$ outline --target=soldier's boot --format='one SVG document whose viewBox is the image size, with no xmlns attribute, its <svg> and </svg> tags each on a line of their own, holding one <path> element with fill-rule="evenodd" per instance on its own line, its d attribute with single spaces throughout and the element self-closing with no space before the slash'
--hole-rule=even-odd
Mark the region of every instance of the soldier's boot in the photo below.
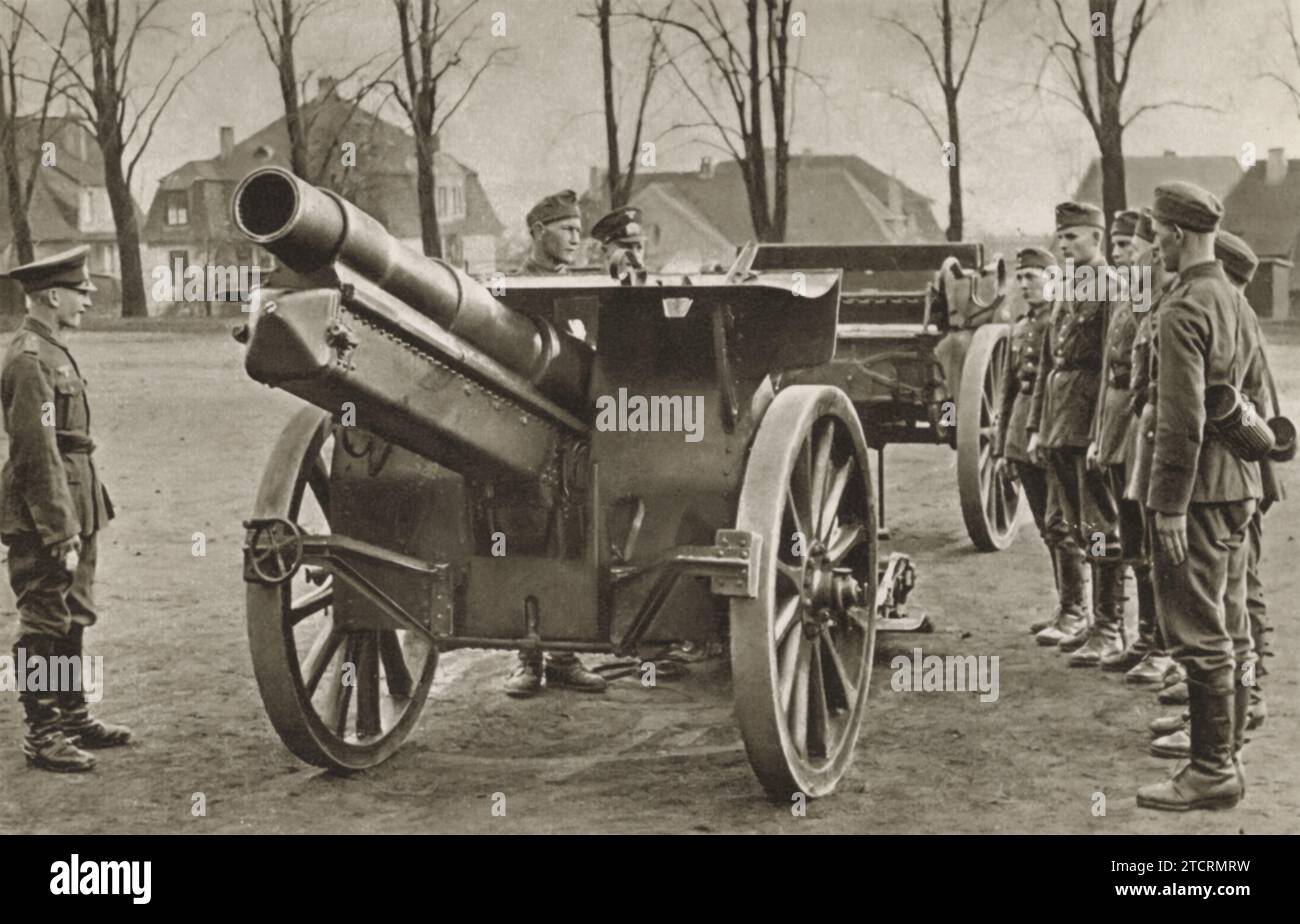
<svg viewBox="0 0 1300 924">
<path fill-rule="evenodd" d="M 1174 663 L 1168 655 L 1152 646 L 1143 656 L 1139 662 L 1125 673 L 1125 683 L 1130 685 L 1146 687 L 1162 687 L 1166 675 Z"/>
<path fill-rule="evenodd" d="M 1097 606 L 1097 584 L 1095 570 L 1090 563 L 1082 563 L 1081 567 L 1084 575 L 1083 594 L 1087 602 L 1086 607 L 1087 616 L 1085 624 L 1058 641 L 1057 646 L 1060 651 L 1070 653 L 1081 647 L 1091 636 L 1099 610 Z"/>
<path fill-rule="evenodd" d="M 1189 705 L 1189 687 L 1187 681 L 1180 681 L 1161 690 L 1157 697 L 1159 702 L 1164 705 Z"/>
<path fill-rule="evenodd" d="M 522 650 L 517 653 L 516 666 L 505 682 L 503 689 L 507 695 L 518 698 L 524 698 L 533 696 L 540 692 L 542 684 L 543 654 L 538 650 Z"/>
<path fill-rule="evenodd" d="M 1249 688 L 1249 712 L 1245 730 L 1253 730 L 1262 726 L 1265 722 L 1267 716 L 1266 701 L 1264 691 L 1258 684 L 1258 674 L 1255 686 Z"/>
<path fill-rule="evenodd" d="M 1038 620 L 1032 623 L 1029 628 L 1030 634 L 1034 635 L 1055 624 L 1060 617 L 1062 610 L 1060 599 L 1060 571 L 1057 551 L 1055 547 L 1048 545 L 1048 550 L 1053 572 L 1054 586 L 1057 596 L 1057 603 L 1051 616 L 1045 620 Z"/>
<path fill-rule="evenodd" d="M 1188 759 L 1190 755 L 1190 733 L 1187 728 L 1183 727 L 1155 739 L 1150 743 L 1149 750 L 1152 755 L 1156 757 L 1170 759 Z"/>
<path fill-rule="evenodd" d="M 1056 557 L 1059 582 L 1059 613 L 1055 621 L 1036 635 L 1036 643 L 1042 646 L 1056 646 L 1064 638 L 1072 635 L 1088 626 L 1085 574 L 1082 558 L 1073 548 L 1057 546 L 1054 551 Z"/>
<path fill-rule="evenodd" d="M 1251 704 L 1251 698 L 1254 688 L 1238 683 L 1234 691 L 1233 707 L 1234 711 L 1233 732 L 1233 762 L 1235 771 L 1240 783 L 1242 797 L 1246 792 L 1246 782 L 1242 757 L 1246 741 L 1245 733 L 1248 729 Z"/>
<path fill-rule="evenodd" d="M 1158 717 L 1150 722 L 1148 727 L 1152 737 L 1162 737 L 1185 728 L 1188 722 L 1188 713 L 1184 711 L 1178 714 Z"/>
<path fill-rule="evenodd" d="M 1261 680 L 1268 674 L 1266 659 L 1272 655 L 1269 649 L 1269 637 L 1272 629 L 1266 625 L 1255 607 L 1249 607 L 1250 633 L 1252 637 L 1253 649 L 1256 655 L 1254 685 L 1250 687 L 1250 707 L 1246 730 L 1253 730 L 1263 725 L 1267 716 L 1266 702 Z"/>
<path fill-rule="evenodd" d="M 1185 811 L 1197 809 L 1226 809 L 1234 807 L 1242 797 L 1242 783 L 1234 763 L 1234 694 L 1230 691 L 1223 692 L 1202 683 L 1190 683 L 1190 761 L 1166 781 L 1139 787 L 1136 800 L 1138 807 L 1170 811 Z"/>
<path fill-rule="evenodd" d="M 1137 597 L 1137 634 L 1130 644 L 1114 657 L 1101 659 L 1101 668 L 1106 671 L 1119 672 L 1129 672 L 1140 664 L 1154 647 L 1156 614 L 1155 613 L 1154 590 L 1149 571 L 1143 568 L 1134 568 Z"/>
<path fill-rule="evenodd" d="M 22 747 L 26 762 L 37 768 L 54 772 L 88 772 L 95 768 L 95 758 L 77 747 L 65 737 L 60 728 L 60 716 L 57 693 L 23 690 L 19 695 L 27 728 Z M 19 660 L 19 649 L 24 649 L 27 657 L 51 658 L 56 651 L 55 638 L 28 635 L 21 638 L 14 647 L 15 660 Z"/>
<path fill-rule="evenodd" d="M 82 749 L 103 749 L 128 745 L 132 738 L 132 732 L 129 727 L 102 721 L 90 715 L 83 689 L 59 691 L 60 727 L 65 736 Z M 75 623 L 69 635 L 58 647 L 64 656 L 81 658 L 84 627 Z"/>
<path fill-rule="evenodd" d="M 1108 656 L 1113 657 L 1123 652 L 1125 645 L 1125 632 L 1123 622 L 1123 566 L 1115 562 L 1105 562 L 1095 565 L 1095 580 L 1096 594 L 1094 612 L 1094 623 L 1088 637 L 1070 656 L 1067 662 L 1071 667 L 1091 667 L 1099 665 Z"/>
<path fill-rule="evenodd" d="M 583 692 L 601 693 L 607 689 L 607 682 L 605 678 L 586 668 L 575 654 L 568 652 L 549 654 L 545 668 L 545 675 L 548 685 L 561 687 Z"/>
</svg>

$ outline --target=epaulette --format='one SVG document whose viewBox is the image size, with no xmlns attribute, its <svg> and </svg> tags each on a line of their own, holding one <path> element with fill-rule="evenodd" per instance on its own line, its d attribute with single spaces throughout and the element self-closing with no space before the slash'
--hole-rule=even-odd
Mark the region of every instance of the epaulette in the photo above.
<svg viewBox="0 0 1300 924">
<path fill-rule="evenodd" d="M 39 338 L 35 333 L 28 332 L 23 337 L 20 346 L 21 352 L 32 354 L 39 354 Z"/>
</svg>

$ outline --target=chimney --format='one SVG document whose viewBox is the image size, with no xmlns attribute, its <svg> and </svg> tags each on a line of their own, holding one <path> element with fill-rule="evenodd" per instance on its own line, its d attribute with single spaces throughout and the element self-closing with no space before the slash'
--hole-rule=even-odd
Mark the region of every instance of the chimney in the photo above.
<svg viewBox="0 0 1300 924">
<path fill-rule="evenodd" d="M 604 171 L 598 166 L 592 165 L 589 169 L 589 177 L 588 190 L 593 195 L 597 195 L 603 191 L 604 183 Z"/>
<path fill-rule="evenodd" d="M 1285 178 L 1288 168 L 1284 148 L 1280 147 L 1268 148 L 1268 157 L 1266 167 L 1266 184 L 1272 186 L 1280 184 Z"/>
<path fill-rule="evenodd" d="M 1168 158 L 1174 158 L 1178 156 L 1175 151 L 1171 149 L 1165 149 L 1163 152 L 1163 157 Z"/>
<path fill-rule="evenodd" d="M 220 150 L 220 156 L 222 160 L 229 160 L 233 153 L 234 144 L 233 131 L 233 127 L 229 126 L 221 126 L 219 130 Z"/>
<path fill-rule="evenodd" d="M 713 162 L 712 158 L 708 156 L 701 157 L 699 175 L 701 179 L 712 179 L 714 171 Z"/>
<path fill-rule="evenodd" d="M 318 79 L 318 96 L 332 96 L 336 95 L 338 79 L 331 76 L 320 76 Z"/>
</svg>

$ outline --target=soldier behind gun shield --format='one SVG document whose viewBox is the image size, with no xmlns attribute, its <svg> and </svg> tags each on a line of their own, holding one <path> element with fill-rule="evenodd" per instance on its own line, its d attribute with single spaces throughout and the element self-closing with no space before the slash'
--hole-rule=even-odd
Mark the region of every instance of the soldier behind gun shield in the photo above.
<svg viewBox="0 0 1300 924">
<path fill-rule="evenodd" d="M 60 334 L 78 328 L 96 290 L 86 270 L 86 246 L 11 269 L 7 275 L 24 286 L 28 313 L 6 352 L 0 379 L 0 394 L 10 453 L 3 470 L 0 538 L 9 547 L 8 570 L 19 613 L 19 639 L 14 647 L 15 661 L 82 657 L 83 630 L 97 621 L 93 595 L 97 534 L 113 516 L 112 506 L 91 459 L 94 445 L 89 435 L 89 410 L 84 380 Z M 96 759 L 84 750 L 126 745 L 132 736 L 128 728 L 98 721 L 89 715 L 83 689 L 22 690 L 19 696 L 28 730 L 22 746 L 28 764 L 56 772 L 92 771 Z M 46 670 L 56 688 L 55 670 Z"/>
</svg>

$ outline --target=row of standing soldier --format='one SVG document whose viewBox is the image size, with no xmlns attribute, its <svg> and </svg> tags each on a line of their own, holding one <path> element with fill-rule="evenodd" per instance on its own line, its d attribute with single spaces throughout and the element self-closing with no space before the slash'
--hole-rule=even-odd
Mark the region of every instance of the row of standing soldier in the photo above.
<svg viewBox="0 0 1300 924">
<path fill-rule="evenodd" d="M 1242 293 L 1259 262 L 1244 240 L 1218 227 L 1224 209 L 1213 195 L 1189 183 L 1175 182 L 1157 187 L 1152 209 L 1118 213 L 1109 229 L 1115 266 L 1150 270 L 1151 291 L 1106 301 L 1113 286 L 1097 285 L 1094 300 L 1048 300 L 1048 273 L 1057 270 L 1057 257 L 1043 248 L 1025 248 L 1018 255 L 1016 278 L 1029 309 L 1013 326 L 995 453 L 1020 482 L 1052 561 L 1058 603 L 1051 617 L 1030 626 L 1040 644 L 1069 653 L 1068 665 L 1122 672 L 1135 687 L 1163 686 L 1161 702 L 1188 704 L 1187 712 L 1151 722 L 1153 755 L 1189 760 L 1170 780 L 1139 788 L 1138 805 L 1167 810 L 1233 807 L 1246 790 L 1241 755 L 1245 732 L 1262 724 L 1266 715 L 1261 680 L 1269 630 L 1258 568 L 1262 549 L 1262 513 L 1283 494 L 1269 461 L 1245 462 L 1206 429 L 1206 386 L 1230 383 L 1257 408 L 1264 408 L 1266 381 L 1276 408 L 1257 318 Z M 1056 207 L 1056 250 L 1074 272 L 1104 279 L 1102 212 L 1093 205 L 1069 202 Z M 1124 619 L 1125 566 L 1132 568 L 1137 598 L 1137 637 L 1127 640 Z"/>
</svg>

